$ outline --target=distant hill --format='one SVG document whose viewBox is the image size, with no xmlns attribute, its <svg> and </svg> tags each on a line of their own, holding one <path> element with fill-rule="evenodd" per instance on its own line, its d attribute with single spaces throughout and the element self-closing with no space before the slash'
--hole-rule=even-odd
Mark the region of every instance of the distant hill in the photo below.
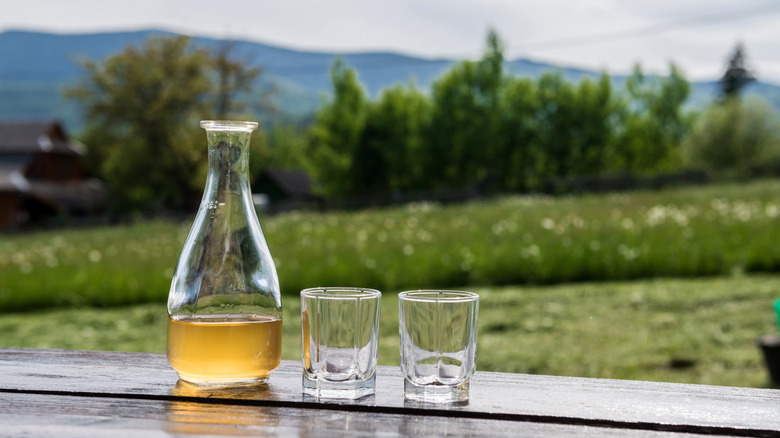
<svg viewBox="0 0 780 438">
<path fill-rule="evenodd" d="M 0 119 L 56 118 L 62 120 L 71 131 L 78 131 L 83 123 L 74 104 L 63 99 L 60 92 L 63 87 L 74 83 L 83 74 L 76 61 L 84 58 L 98 60 L 117 53 L 129 45 L 141 45 L 149 36 L 174 35 L 167 32 L 155 30 L 129 32 L 78 34 L 57 34 L 22 31 L 7 31 L 0 34 Z M 283 113 L 298 117 L 310 114 L 320 105 L 323 96 L 330 92 L 329 70 L 336 56 L 341 56 L 346 64 L 356 69 L 361 81 L 372 96 L 377 96 L 382 89 L 393 85 L 415 83 L 421 90 L 428 90 L 432 82 L 457 61 L 452 59 L 428 59 L 387 52 L 347 53 L 342 54 L 294 50 L 248 41 L 232 41 L 236 56 L 264 69 L 263 82 L 277 88 L 276 104 Z M 506 67 L 512 74 L 535 77 L 546 71 L 559 70 L 570 80 L 579 80 L 585 77 L 597 77 L 600 72 L 551 65 L 524 59 L 507 61 Z M 717 84 L 713 82 L 694 82 L 690 104 L 696 106 L 706 104 L 716 94 Z M 776 107 L 780 109 L 780 86 L 756 81 L 747 92 L 761 94 Z M 217 48 L 224 41 L 194 36 L 194 45 Z M 616 84 L 622 84 L 626 77 L 612 76 Z"/>
</svg>

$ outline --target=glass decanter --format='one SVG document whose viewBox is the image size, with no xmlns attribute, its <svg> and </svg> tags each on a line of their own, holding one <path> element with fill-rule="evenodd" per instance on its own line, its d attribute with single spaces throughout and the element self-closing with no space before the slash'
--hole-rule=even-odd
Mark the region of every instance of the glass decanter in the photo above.
<svg viewBox="0 0 780 438">
<path fill-rule="evenodd" d="M 253 205 L 248 175 L 249 146 L 251 134 L 259 124 L 252 122 L 226 121 L 204 121 L 199 125 L 206 130 L 208 143 L 208 174 L 201 204 L 176 266 L 168 298 L 168 361 L 182 380 L 202 386 L 263 383 L 272 371 L 279 366 L 281 358 L 282 306 L 276 270 Z"/>
</svg>

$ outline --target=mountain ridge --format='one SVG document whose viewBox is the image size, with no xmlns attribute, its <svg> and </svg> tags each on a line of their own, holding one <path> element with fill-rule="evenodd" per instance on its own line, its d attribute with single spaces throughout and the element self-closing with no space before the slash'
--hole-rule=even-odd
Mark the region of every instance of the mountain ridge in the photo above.
<svg viewBox="0 0 780 438">
<path fill-rule="evenodd" d="M 56 33 L 17 29 L 0 32 L 0 119 L 57 118 L 76 130 L 83 126 L 75 104 L 62 99 L 61 88 L 74 84 L 83 73 L 77 61 L 81 59 L 100 60 L 119 52 L 129 45 L 139 45 L 152 36 L 172 36 L 178 33 L 157 29 L 149 29 L 88 33 Z M 294 49 L 247 40 L 222 40 L 199 36 L 190 36 L 195 47 L 215 48 L 222 44 L 231 44 L 234 56 L 263 69 L 262 82 L 279 90 L 276 99 L 281 112 L 297 118 L 313 113 L 322 101 L 322 96 L 330 92 L 330 67 L 338 55 L 347 65 L 355 69 L 361 82 L 372 97 L 378 96 L 382 89 L 396 85 L 413 83 L 422 90 L 429 90 L 432 83 L 460 59 L 438 58 L 426 58 L 390 51 L 329 52 Z M 522 58 L 505 61 L 505 67 L 510 74 L 535 77 L 546 71 L 560 71 L 567 79 L 576 81 L 586 77 L 599 77 L 603 72 L 573 67 L 559 66 Z M 717 94 L 717 81 L 692 81 L 691 106 L 703 106 Z M 780 108 L 780 86 L 758 81 L 749 86 L 748 92 L 762 95 L 776 108 Z M 616 84 L 623 83 L 625 76 L 609 74 Z"/>
</svg>

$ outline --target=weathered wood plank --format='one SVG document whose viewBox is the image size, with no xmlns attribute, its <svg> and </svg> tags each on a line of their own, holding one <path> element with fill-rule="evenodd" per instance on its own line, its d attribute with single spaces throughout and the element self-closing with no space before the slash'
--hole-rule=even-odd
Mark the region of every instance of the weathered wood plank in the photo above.
<svg viewBox="0 0 780 438">
<path fill-rule="evenodd" d="M 404 402 L 402 389 L 403 383 L 398 367 L 380 367 L 377 378 L 377 395 L 351 403 L 319 402 L 301 394 L 300 362 L 284 361 L 280 369 L 273 373 L 265 389 L 199 390 L 189 385 L 179 383 L 163 355 L 129 353 L 12 349 L 0 349 L 0 393 L 21 392 L 56 395 L 73 394 L 97 397 L 133 397 L 171 402 L 208 398 L 216 404 L 363 412 L 507 420 L 557 424 L 582 425 L 617 428 L 743 435 L 780 433 L 780 391 L 776 390 L 597 379 L 477 372 L 472 385 L 471 399 L 467 404 L 455 406 L 432 406 Z"/>
<path fill-rule="evenodd" d="M 584 437 L 597 436 L 633 438 L 670 436 L 670 433 L 641 430 L 604 428 L 543 423 L 411 415 L 289 408 L 241 406 L 194 402 L 86 397 L 80 396 L 7 393 L 0 395 L 0 436 L 48 435 L 60 437 L 129 436 L 185 435 L 190 436 L 308 436 L 322 437 L 351 435 L 356 436 L 469 436 Z M 674 434 L 675 437 L 696 437 L 692 434 Z"/>
</svg>

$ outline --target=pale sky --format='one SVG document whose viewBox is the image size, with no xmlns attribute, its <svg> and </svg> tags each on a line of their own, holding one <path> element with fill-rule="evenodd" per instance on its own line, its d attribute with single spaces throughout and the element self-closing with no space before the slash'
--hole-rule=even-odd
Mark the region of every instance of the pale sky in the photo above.
<svg viewBox="0 0 780 438">
<path fill-rule="evenodd" d="M 729 55 L 739 40 L 745 45 L 748 64 L 762 80 L 780 84 L 780 0 L 651 0 L 533 0 L 279 0 L 275 1 L 247 0 L 122 0 L 3 0 L 0 6 L 0 31 L 14 29 L 75 33 L 156 28 L 192 35 L 249 40 L 303 50 L 348 52 L 384 50 L 432 58 L 474 59 L 481 55 L 487 30 L 493 27 L 504 41 L 506 58 L 527 58 L 561 65 L 607 71 L 612 74 L 627 73 L 637 61 L 649 72 L 666 73 L 671 61 L 681 67 L 689 80 L 717 79 L 723 72 Z"/>
</svg>

